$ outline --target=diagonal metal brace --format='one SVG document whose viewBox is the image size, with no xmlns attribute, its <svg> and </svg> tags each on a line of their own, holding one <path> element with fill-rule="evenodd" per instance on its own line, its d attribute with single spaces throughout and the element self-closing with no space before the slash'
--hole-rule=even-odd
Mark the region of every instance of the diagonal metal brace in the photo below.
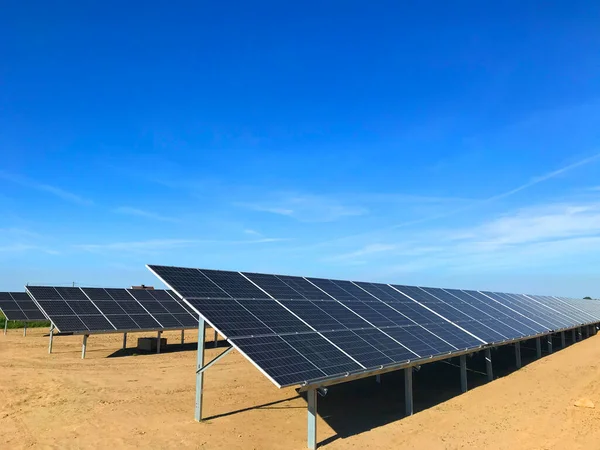
<svg viewBox="0 0 600 450">
<path fill-rule="evenodd" d="M 196 370 L 196 374 L 202 373 L 224 356 L 234 349 L 233 345 L 226 350 L 222 353 L 213 359 L 208 363 L 202 367 Z"/>
</svg>

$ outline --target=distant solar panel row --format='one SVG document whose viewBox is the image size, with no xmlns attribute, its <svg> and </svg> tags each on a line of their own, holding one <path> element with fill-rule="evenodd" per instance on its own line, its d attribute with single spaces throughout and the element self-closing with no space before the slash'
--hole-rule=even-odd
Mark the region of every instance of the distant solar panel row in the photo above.
<svg viewBox="0 0 600 450">
<path fill-rule="evenodd" d="M 46 321 L 47 319 L 37 306 L 25 292 L 0 292 L 0 310 L 9 321 L 22 321 L 29 322 Z"/>
<path fill-rule="evenodd" d="M 89 334 L 95 332 L 140 331 L 193 328 L 198 326 L 198 319 L 195 314 L 184 308 L 176 296 L 164 290 L 62 287 L 27 286 L 27 292 L 60 332 L 69 332 L 77 334 Z"/>
<path fill-rule="evenodd" d="M 600 309 L 595 305 L 552 297 L 419 287 L 287 276 L 159 266 L 147 266 L 247 357 L 255 363 L 278 386 L 306 383 L 321 378 L 342 377 L 346 375 L 481 347 L 525 338 L 593 323 L 600 322 Z"/>
</svg>

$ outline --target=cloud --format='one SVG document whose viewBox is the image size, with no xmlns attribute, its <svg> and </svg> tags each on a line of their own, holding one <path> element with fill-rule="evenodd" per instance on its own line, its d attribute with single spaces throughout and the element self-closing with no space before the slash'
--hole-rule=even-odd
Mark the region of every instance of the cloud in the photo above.
<svg viewBox="0 0 600 450">
<path fill-rule="evenodd" d="M 64 200 L 81 205 L 92 205 L 94 201 L 81 196 L 52 185 L 41 183 L 23 176 L 0 171 L 0 179 L 6 180 L 24 187 L 48 193 Z"/>
<path fill-rule="evenodd" d="M 100 253 L 111 252 L 131 252 L 144 253 L 171 250 L 179 248 L 194 247 L 205 245 L 250 245 L 272 243 L 288 241 L 290 239 L 282 238 L 256 238 L 258 239 L 238 240 L 210 240 L 188 239 L 155 239 L 140 241 L 132 241 L 116 242 L 96 244 L 79 244 L 73 245 L 74 249 L 90 252 Z"/>
<path fill-rule="evenodd" d="M 60 254 L 59 252 L 44 245 L 44 237 L 37 233 L 25 229 L 13 227 L 9 227 L 7 228 L 0 228 L 0 253 L 8 254 L 13 253 L 22 253 L 32 251 L 54 255 Z"/>
<path fill-rule="evenodd" d="M 423 197 L 423 199 L 429 198 L 434 205 L 437 202 L 444 206 L 445 211 L 435 214 L 409 220 L 383 228 L 369 230 L 349 235 L 339 237 L 311 245 L 310 248 L 322 248 L 338 246 L 345 242 L 356 242 L 357 240 L 366 239 L 379 236 L 400 229 L 406 229 L 415 225 L 420 225 L 438 220 L 447 218 L 485 205 L 501 199 L 509 197 L 534 186 L 565 174 L 575 169 L 595 162 L 600 160 L 600 152 L 594 155 L 545 174 L 533 177 L 528 182 L 509 190 L 484 199 L 469 201 L 467 199 L 453 198 Z M 454 208 L 446 208 L 456 202 L 462 202 L 464 205 Z M 416 199 L 421 198 L 416 195 Z"/>
<path fill-rule="evenodd" d="M 113 212 L 120 214 L 130 215 L 153 220 L 160 221 L 175 223 L 179 222 L 179 220 L 175 218 L 166 216 L 156 213 L 140 209 L 125 206 L 123 207 L 116 208 Z"/>
<path fill-rule="evenodd" d="M 377 243 L 373 244 L 369 244 L 355 251 L 350 252 L 337 255 L 330 257 L 324 259 L 327 261 L 349 261 L 358 258 L 379 253 L 387 252 L 398 249 L 399 245 L 397 244 L 386 244 Z"/>
<path fill-rule="evenodd" d="M 523 272 L 557 266 L 563 273 L 573 266 L 579 271 L 586 271 L 600 263 L 600 202 L 557 202 L 517 209 L 505 214 L 484 221 L 471 227 L 449 228 L 435 228 L 427 230 L 403 231 L 392 230 L 385 235 L 386 244 L 365 242 L 356 250 L 325 258 L 331 262 L 347 263 L 357 261 L 381 268 L 378 278 L 409 273 L 426 273 L 436 269 L 446 272 L 479 273 L 491 270 L 507 270 Z"/>
<path fill-rule="evenodd" d="M 343 203 L 339 200 L 333 197 L 323 195 L 301 194 L 286 194 L 270 200 L 251 202 L 235 202 L 234 205 L 243 208 L 259 212 L 263 212 L 292 218 L 302 222 L 333 222 L 347 217 L 364 215 L 368 213 L 368 208 Z"/>
</svg>

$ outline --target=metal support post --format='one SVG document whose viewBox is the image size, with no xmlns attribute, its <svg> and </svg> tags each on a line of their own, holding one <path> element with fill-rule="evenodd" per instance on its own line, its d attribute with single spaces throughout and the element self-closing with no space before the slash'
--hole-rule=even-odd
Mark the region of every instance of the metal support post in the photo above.
<svg viewBox="0 0 600 450">
<path fill-rule="evenodd" d="M 218 346 L 218 334 L 216 330 L 214 330 L 214 348 L 217 348 Z"/>
<path fill-rule="evenodd" d="M 157 334 L 157 354 L 159 354 L 161 350 L 161 339 L 162 331 L 158 331 Z"/>
<path fill-rule="evenodd" d="M 82 353 L 81 358 L 84 359 L 85 359 L 87 344 L 87 340 L 89 336 L 90 335 L 83 335 Z"/>
<path fill-rule="evenodd" d="M 522 367 L 521 352 L 520 342 L 516 342 L 515 345 L 515 351 L 516 365 L 517 369 L 520 369 Z"/>
<path fill-rule="evenodd" d="M 547 335 L 547 345 L 548 353 L 551 354 L 553 353 L 553 347 L 552 334 L 548 334 L 550 335 Z"/>
<path fill-rule="evenodd" d="M 181 333 L 181 345 L 184 345 L 185 339 L 185 332 L 182 328 Z"/>
<path fill-rule="evenodd" d="M 405 399 L 405 412 L 406 416 L 411 416 L 413 413 L 413 371 L 412 367 L 404 368 Z"/>
<path fill-rule="evenodd" d="M 4 335 L 8 334 L 7 333 L 7 330 L 8 320 L 9 319 L 5 318 L 4 331 Z"/>
<path fill-rule="evenodd" d="M 576 330 L 574 329 L 572 329 L 572 343 L 575 343 L 576 341 Z"/>
<path fill-rule="evenodd" d="M 122 348 L 125 350 L 127 347 L 127 333 L 124 333 L 123 336 L 123 343 Z"/>
<path fill-rule="evenodd" d="M 563 330 L 561 333 L 561 348 L 563 348 L 563 350 L 566 346 L 566 342 L 565 333 Z"/>
<path fill-rule="evenodd" d="M 493 371 L 491 355 L 491 349 L 487 348 L 486 350 L 485 348 L 485 355 L 486 369 L 487 377 L 488 381 L 493 381 Z"/>
<path fill-rule="evenodd" d="M 50 354 L 52 353 L 53 339 L 54 330 L 54 326 L 52 323 L 50 328 L 49 335 L 49 342 L 48 353 Z"/>
<path fill-rule="evenodd" d="M 199 422 L 202 420 L 202 406 L 203 384 L 203 380 L 204 374 L 202 370 L 204 363 L 205 334 L 205 323 L 204 319 L 200 319 L 198 329 L 197 369 L 196 374 L 196 390 L 195 413 L 195 420 Z"/>
<path fill-rule="evenodd" d="M 27 322 L 24 322 L 23 336 L 25 337 L 27 333 Z"/>
<path fill-rule="evenodd" d="M 381 384 L 381 375 L 377 374 L 379 375 L 376 375 L 375 379 L 376 383 Z"/>
<path fill-rule="evenodd" d="M 461 386 L 461 390 L 463 393 L 467 392 L 467 374 L 466 359 L 466 355 L 461 355 L 459 359 L 460 359 L 460 364 Z"/>
<path fill-rule="evenodd" d="M 315 450 L 317 447 L 317 393 L 316 389 L 311 389 L 307 391 L 308 409 L 308 415 L 307 428 L 308 434 L 307 447 L 312 450 Z"/>
<path fill-rule="evenodd" d="M 541 338 L 537 336 L 536 341 L 536 354 L 538 359 L 540 359 L 542 356 L 541 342 Z"/>
<path fill-rule="evenodd" d="M 580 341 L 583 339 L 582 335 L 582 331 L 580 326 L 577 330 L 577 340 Z"/>
</svg>

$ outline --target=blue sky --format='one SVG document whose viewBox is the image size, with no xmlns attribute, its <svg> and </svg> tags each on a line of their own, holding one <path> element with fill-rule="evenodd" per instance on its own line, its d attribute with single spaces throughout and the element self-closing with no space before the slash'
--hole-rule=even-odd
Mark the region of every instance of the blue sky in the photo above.
<svg viewBox="0 0 600 450">
<path fill-rule="evenodd" d="M 331 2 L 312 3 L 118 2 L 4 2 L 0 25 L 0 290 L 17 290 L 30 283 L 124 286 L 141 283 L 159 284 L 143 265 L 150 263 L 518 292 L 600 296 L 600 5 L 593 2 L 447 2 Z"/>
</svg>

